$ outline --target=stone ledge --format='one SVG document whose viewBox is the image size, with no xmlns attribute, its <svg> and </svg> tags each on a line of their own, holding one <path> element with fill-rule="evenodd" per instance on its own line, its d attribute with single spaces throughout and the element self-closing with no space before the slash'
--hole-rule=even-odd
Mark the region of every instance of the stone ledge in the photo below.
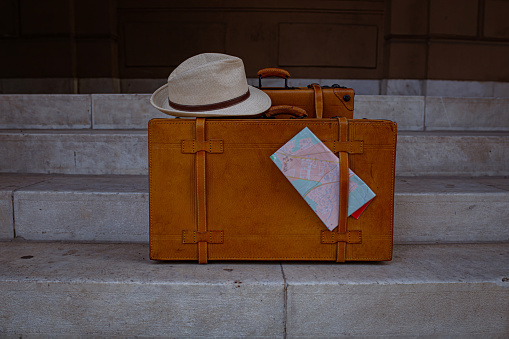
<svg viewBox="0 0 509 339">
<path fill-rule="evenodd" d="M 13 203 L 14 199 L 13 197 L 16 190 L 38 183 L 47 181 L 49 176 L 39 175 L 35 174 L 35 175 L 26 174 L 24 175 L 0 175 L 0 239 L 11 239 L 15 236 L 14 231 L 14 214 Z"/>
<path fill-rule="evenodd" d="M 391 120 L 397 122 L 399 131 L 423 131 L 425 128 L 425 97 L 419 96 L 386 96 L 362 95 L 355 97 L 355 101 L 354 118 L 359 119 L 365 118 L 368 119 L 380 119 Z"/>
<path fill-rule="evenodd" d="M 19 95 L 0 95 L 0 128 L 11 129 L 89 129 L 92 127 L 91 97 L 88 95 L 54 94 L 50 95 L 38 94 L 32 95 L 23 94 Z"/>
<path fill-rule="evenodd" d="M 148 121 L 153 118 L 173 118 L 162 113 L 149 104 L 150 94 L 102 94 L 80 95 L 0 95 L 0 129 L 147 129 Z M 378 95 L 356 95 L 354 118 L 387 119 L 397 122 L 399 131 L 432 131 L 436 130 L 453 131 L 509 131 L 509 112 L 506 108 L 509 104 L 509 98 L 472 98 Z"/>
<path fill-rule="evenodd" d="M 289 86 L 304 87 L 314 82 L 323 86 L 337 84 L 354 88 L 357 95 L 395 95 L 412 96 L 417 95 L 459 97 L 509 97 L 509 82 L 479 81 L 435 80 L 403 79 L 321 79 L 289 78 Z M 77 89 L 73 78 L 5 78 L 0 80 L 0 93 L 7 94 L 72 94 L 75 88 L 80 94 L 89 93 L 151 94 L 158 88 L 167 82 L 167 78 L 151 79 L 144 78 L 138 79 L 122 78 L 82 78 L 76 79 L 78 84 Z M 284 82 L 280 79 L 270 79 L 264 79 L 263 86 L 268 87 L 281 87 Z M 258 78 L 248 78 L 248 84 L 258 87 Z"/>
<path fill-rule="evenodd" d="M 379 263 L 347 263 L 214 262 L 208 265 L 179 262 L 151 262 L 148 258 L 148 247 L 144 245 L 2 242 L 0 248 L 0 292 L 4 299 L 0 306 L 0 325 L 3 335 L 86 335 L 100 337 L 122 336 L 221 337 L 263 337 L 267 338 L 300 337 L 429 336 L 458 337 L 481 335 L 488 336 L 507 336 L 509 285 L 509 244 L 395 245 L 393 262 Z"/>
<path fill-rule="evenodd" d="M 394 337 L 455 337 L 460 338 L 480 336 L 486 337 L 507 336 L 509 319 L 507 304 L 509 300 L 509 279 L 508 244 L 497 245 L 450 245 L 394 246 L 394 261 L 380 264 L 351 264 L 339 267 L 328 264 L 315 265 L 297 264 L 283 264 L 287 287 L 288 318 L 287 323 L 287 333 L 289 337 Z"/>
<path fill-rule="evenodd" d="M 448 175 L 493 176 L 502 176 L 509 175 L 509 168 L 506 163 L 509 158 L 509 132 L 443 132 L 398 132 L 396 170 L 396 175 L 405 176 L 444 176 Z"/>
<path fill-rule="evenodd" d="M 459 98 L 437 97 L 426 97 L 426 114 L 426 131 L 433 131 L 444 130 L 453 131 L 509 131 L 509 98 Z"/>
<path fill-rule="evenodd" d="M 149 213 L 148 208 L 148 176 L 57 176 L 0 174 L 0 206 L 6 205 L 6 222 L 0 225 L 0 238 L 12 239 L 15 226 L 16 236 L 31 240 L 53 241 L 58 240 L 107 242 L 148 242 Z M 394 237 L 395 243 L 490 242 L 509 241 L 509 229 L 506 222 L 509 218 L 509 179 L 498 177 L 465 178 L 459 177 L 397 177 L 395 184 L 395 204 Z"/>
<path fill-rule="evenodd" d="M 146 130 L 0 130 L 0 142 L 4 147 L 0 148 L 0 173 L 29 173 L 105 175 L 143 175 L 148 173 L 148 134 Z M 431 175 L 498 176 L 509 175 L 509 168 L 506 163 L 509 158 L 509 132 L 458 132 L 439 131 L 435 132 L 398 132 L 396 175 L 413 176 Z"/>
</svg>

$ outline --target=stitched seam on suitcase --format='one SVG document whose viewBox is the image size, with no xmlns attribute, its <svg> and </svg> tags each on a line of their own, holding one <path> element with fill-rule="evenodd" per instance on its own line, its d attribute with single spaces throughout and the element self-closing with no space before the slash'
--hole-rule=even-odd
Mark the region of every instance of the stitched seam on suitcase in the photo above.
<svg viewBox="0 0 509 339">
<path fill-rule="evenodd" d="M 298 122 L 267 122 L 266 120 L 263 122 L 258 122 L 250 121 L 252 122 L 247 122 L 236 120 L 231 122 L 225 121 L 208 121 L 208 124 L 213 125 L 252 125 L 293 125 L 291 126 L 300 125 L 304 125 L 306 126 L 316 124 L 320 125 L 326 122 L 332 124 L 334 124 L 336 120 L 332 119 L 316 119 L 316 121 Z M 387 120 L 381 120 L 380 122 L 376 123 L 370 120 L 369 125 L 372 126 L 386 126 L 394 122 Z M 163 125 L 174 124 L 185 124 L 194 125 L 194 120 L 189 122 L 159 122 L 159 124 L 165 124 Z M 357 119 L 348 119 L 350 124 L 359 125 L 366 124 L 366 122 L 360 121 L 355 120 Z"/>
<path fill-rule="evenodd" d="M 243 144 L 235 143 L 223 143 L 223 147 L 227 146 L 228 149 L 245 149 L 249 148 L 270 149 L 276 149 L 280 147 L 281 143 L 270 144 L 260 143 Z M 155 143 L 152 149 L 180 149 L 182 145 L 175 143 Z M 392 149 L 392 146 L 388 144 L 378 144 L 368 145 L 364 144 L 363 147 L 364 150 L 368 149 L 371 150 L 388 150 Z M 208 153 L 211 154 L 220 154 L 218 153 Z M 223 150 L 221 148 L 221 153 Z M 352 154 L 357 154 L 356 152 Z"/>
<path fill-rule="evenodd" d="M 298 260 L 311 261 L 317 259 L 335 262 L 336 258 L 328 257 L 307 257 L 309 256 L 303 257 L 213 257 L 209 255 L 208 260 L 268 260 L 274 261 L 281 260 Z M 195 261 L 198 259 L 195 257 L 161 257 L 155 260 L 184 260 Z M 355 258 L 349 260 L 351 261 L 377 260 L 389 260 L 391 257 L 364 257 L 362 258 Z"/>
<path fill-rule="evenodd" d="M 152 217 L 153 216 L 152 203 L 150 198 L 151 194 L 151 190 L 153 186 L 152 181 L 152 171 L 150 170 L 152 162 L 152 149 L 150 139 L 151 141 L 151 136 L 152 132 L 150 128 L 149 130 L 148 136 L 149 154 L 149 234 L 151 233 L 152 229 L 153 220 Z M 152 258 L 153 241 L 152 237 L 149 236 L 149 254 Z"/>
</svg>

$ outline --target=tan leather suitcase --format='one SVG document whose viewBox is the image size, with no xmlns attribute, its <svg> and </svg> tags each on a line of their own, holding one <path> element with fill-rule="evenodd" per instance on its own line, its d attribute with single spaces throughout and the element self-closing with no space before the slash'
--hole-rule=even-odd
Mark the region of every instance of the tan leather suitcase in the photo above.
<svg viewBox="0 0 509 339">
<path fill-rule="evenodd" d="M 380 120 L 314 119 L 199 119 L 153 119 L 149 123 L 150 232 L 150 258 L 158 260 L 194 260 L 204 264 L 209 260 L 302 260 L 325 261 L 383 261 L 392 259 L 395 154 L 396 146 L 396 123 Z M 340 157 L 340 203 L 339 226 L 330 232 L 269 157 L 306 126 Z M 358 220 L 346 216 L 348 197 L 348 168 L 352 169 L 377 195 Z"/>
<path fill-rule="evenodd" d="M 288 87 L 288 78 L 290 78 L 290 73 L 285 70 L 277 68 L 266 68 L 258 71 L 259 83 L 258 88 L 262 89 L 271 98 L 272 106 L 289 105 L 304 109 L 310 118 L 330 118 L 339 116 L 352 119 L 354 110 L 354 98 L 355 94 L 353 89 L 335 85 L 331 87 L 323 87 L 315 83 L 311 84 L 307 87 Z M 285 86 L 280 88 L 273 88 L 262 87 L 262 79 L 267 77 L 277 77 L 285 79 Z"/>
</svg>

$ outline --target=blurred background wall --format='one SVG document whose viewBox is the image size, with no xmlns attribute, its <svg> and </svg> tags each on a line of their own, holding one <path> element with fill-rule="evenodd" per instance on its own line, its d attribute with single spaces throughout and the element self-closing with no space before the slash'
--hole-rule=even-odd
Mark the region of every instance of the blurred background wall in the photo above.
<svg viewBox="0 0 509 339">
<path fill-rule="evenodd" d="M 386 81 L 391 79 L 418 80 L 450 80 L 484 82 L 509 82 L 509 0 L 360 0 L 354 1 L 332 0 L 255 1 L 237 0 L 212 1 L 110 0 L 0 0 L 0 93 L 149 93 L 159 86 L 176 66 L 186 58 L 202 52 L 215 52 L 231 54 L 243 58 L 248 78 L 255 78 L 257 69 L 268 67 L 283 67 L 298 79 L 341 79 Z"/>
</svg>

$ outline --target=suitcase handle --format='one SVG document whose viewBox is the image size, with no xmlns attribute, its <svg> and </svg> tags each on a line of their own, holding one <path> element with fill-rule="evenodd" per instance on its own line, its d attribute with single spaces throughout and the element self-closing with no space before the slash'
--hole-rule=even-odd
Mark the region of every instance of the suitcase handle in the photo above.
<svg viewBox="0 0 509 339">
<path fill-rule="evenodd" d="M 308 116 L 307 112 L 303 109 L 298 107 L 287 105 L 281 105 L 277 106 L 273 106 L 266 112 L 265 113 L 265 117 L 268 118 L 274 118 L 279 115 L 290 115 L 294 117 L 295 118 L 300 119 L 304 118 Z"/>
<path fill-rule="evenodd" d="M 262 87 L 261 83 L 261 79 L 268 77 L 275 77 L 284 78 L 285 80 L 285 88 L 288 88 L 288 78 L 290 78 L 291 77 L 289 72 L 283 69 L 277 68 L 266 68 L 259 70 L 257 73 L 259 80 L 258 88 L 261 89 Z"/>
<path fill-rule="evenodd" d="M 287 78 L 291 77 L 289 72 L 283 69 L 277 68 L 265 68 L 258 71 L 257 74 L 260 77 L 258 78 L 273 77 Z"/>
</svg>

